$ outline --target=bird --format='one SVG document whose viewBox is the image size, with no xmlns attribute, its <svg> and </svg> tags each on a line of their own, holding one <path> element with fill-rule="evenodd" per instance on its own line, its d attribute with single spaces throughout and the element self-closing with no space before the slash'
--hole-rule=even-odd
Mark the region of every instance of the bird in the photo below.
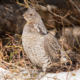
<svg viewBox="0 0 80 80">
<path fill-rule="evenodd" d="M 27 11 L 23 14 L 23 16 L 26 21 L 26 23 L 23 29 L 22 36 L 22 43 L 24 50 L 27 55 L 27 56 L 34 65 L 41 67 L 44 72 L 47 72 L 45 71 L 49 68 L 51 68 L 51 66 L 48 66 L 51 64 L 55 62 L 60 62 L 60 56 L 64 54 L 65 56 L 65 53 L 63 53 L 62 49 L 58 42 L 58 41 L 55 36 L 50 33 L 45 26 L 41 18 L 41 17 L 37 12 L 34 7 L 29 6 Z M 61 57 L 65 60 L 67 59 L 65 57 Z"/>
</svg>

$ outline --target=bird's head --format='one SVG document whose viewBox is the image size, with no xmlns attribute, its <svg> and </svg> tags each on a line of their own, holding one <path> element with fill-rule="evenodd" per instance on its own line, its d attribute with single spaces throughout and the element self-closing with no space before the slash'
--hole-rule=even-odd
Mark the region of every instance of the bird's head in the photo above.
<svg viewBox="0 0 80 80">
<path fill-rule="evenodd" d="M 48 32 L 42 21 L 41 17 L 40 16 L 33 7 L 29 7 L 27 11 L 23 14 L 24 19 L 27 21 L 27 25 L 29 23 L 34 23 L 32 26 L 32 28 L 36 29 L 38 32 L 42 34 L 43 32 L 43 34 L 47 34 Z"/>
<path fill-rule="evenodd" d="M 23 14 L 23 16 L 26 21 L 30 21 L 35 20 L 39 17 L 41 17 L 39 15 L 33 7 L 29 7 L 27 11 Z"/>
</svg>

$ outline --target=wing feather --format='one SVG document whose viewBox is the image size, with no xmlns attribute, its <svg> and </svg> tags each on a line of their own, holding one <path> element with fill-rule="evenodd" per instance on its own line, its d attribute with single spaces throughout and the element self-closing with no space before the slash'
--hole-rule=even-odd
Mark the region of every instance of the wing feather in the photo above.
<svg viewBox="0 0 80 80">
<path fill-rule="evenodd" d="M 44 40 L 44 48 L 47 55 L 50 57 L 52 62 L 57 62 L 57 61 L 60 61 L 60 57 L 59 57 L 60 56 L 60 50 L 58 45 L 59 45 L 58 40 L 57 43 L 55 42 L 54 38 L 56 38 L 49 33 L 47 36 L 45 36 L 45 40 Z M 57 40 L 57 39 L 56 39 Z"/>
</svg>

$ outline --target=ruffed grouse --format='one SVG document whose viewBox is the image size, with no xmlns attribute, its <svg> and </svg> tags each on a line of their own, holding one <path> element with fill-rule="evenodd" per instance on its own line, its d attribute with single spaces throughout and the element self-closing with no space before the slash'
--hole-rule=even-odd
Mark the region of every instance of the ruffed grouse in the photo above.
<svg viewBox="0 0 80 80">
<path fill-rule="evenodd" d="M 65 55 L 63 51 L 62 50 L 62 49 L 57 40 L 53 35 L 49 32 L 48 31 L 44 25 L 40 16 L 33 7 L 29 7 L 27 11 L 23 14 L 24 18 L 27 22 L 24 27 L 23 29 L 22 38 L 22 42 L 24 50 L 26 53 L 28 57 L 31 61 L 32 63 L 42 68 L 44 72 L 45 72 L 48 67 L 50 67 L 49 65 L 53 62 L 59 62 L 60 60 L 58 56 L 56 56 L 60 54 L 58 53 L 61 53 L 61 55 Z M 61 57 L 65 60 L 67 58 L 63 57 Z"/>
</svg>

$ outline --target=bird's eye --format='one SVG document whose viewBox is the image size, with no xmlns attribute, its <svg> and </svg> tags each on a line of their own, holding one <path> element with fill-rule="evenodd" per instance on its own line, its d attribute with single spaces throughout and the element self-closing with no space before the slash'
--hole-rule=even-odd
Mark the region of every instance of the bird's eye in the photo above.
<svg viewBox="0 0 80 80">
<path fill-rule="evenodd" d="M 29 15 L 32 16 L 32 14 Z"/>
</svg>

